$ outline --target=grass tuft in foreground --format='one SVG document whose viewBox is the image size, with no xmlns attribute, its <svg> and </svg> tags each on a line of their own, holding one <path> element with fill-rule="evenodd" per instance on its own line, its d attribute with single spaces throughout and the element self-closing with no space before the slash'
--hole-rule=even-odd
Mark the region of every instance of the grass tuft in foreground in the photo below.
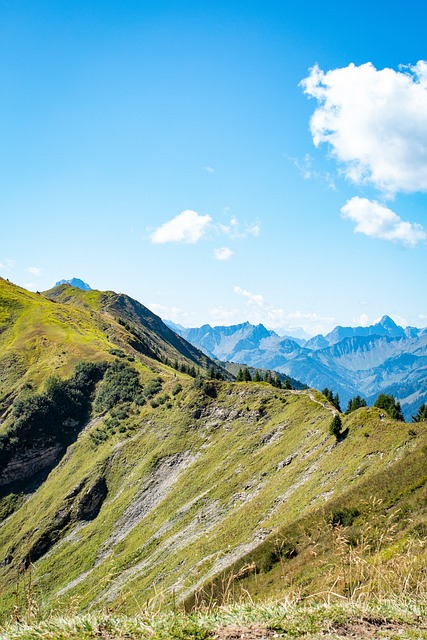
<svg viewBox="0 0 427 640">
<path fill-rule="evenodd" d="M 162 640 L 171 639 L 182 640 L 214 638 L 221 640 L 267 638 L 303 638 L 307 640 L 322 639 L 327 640 L 375 638 L 410 640 L 427 639 L 427 598 L 415 600 L 408 599 L 376 601 L 364 603 L 345 598 L 332 600 L 328 602 L 292 601 L 258 604 L 248 602 L 196 611 L 191 613 L 141 610 L 140 615 L 129 617 L 108 613 L 90 613 L 81 615 L 53 616 L 41 621 L 12 622 L 0 628 L 0 640 L 87 640 L 97 638 L 106 640 L 143 639 Z"/>
</svg>

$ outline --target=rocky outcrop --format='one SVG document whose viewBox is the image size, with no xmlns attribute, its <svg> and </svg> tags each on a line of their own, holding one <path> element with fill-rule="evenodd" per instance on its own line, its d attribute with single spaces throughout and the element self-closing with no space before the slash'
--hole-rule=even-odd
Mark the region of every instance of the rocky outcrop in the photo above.
<svg viewBox="0 0 427 640">
<path fill-rule="evenodd" d="M 15 482 L 26 480 L 34 476 L 41 471 L 53 467 L 63 450 L 63 448 L 58 442 L 44 448 L 35 448 L 17 453 L 10 459 L 0 475 L 0 488 Z"/>
<path fill-rule="evenodd" d="M 32 530 L 22 538 L 30 541 L 28 552 L 18 563 L 21 570 L 25 570 L 31 563 L 35 562 L 49 551 L 64 535 L 70 524 L 74 524 L 78 521 L 86 521 L 95 519 L 98 515 L 104 501 L 108 494 L 108 488 L 104 476 L 99 476 L 89 483 L 87 478 L 83 480 L 64 498 L 64 504 L 56 511 L 54 515 L 45 525 Z M 15 546 L 10 548 L 0 565 L 4 566 L 11 564 L 14 560 Z"/>
<path fill-rule="evenodd" d="M 92 520 L 96 518 L 108 493 L 107 483 L 103 477 L 98 477 L 91 485 L 81 496 L 77 506 L 76 514 L 77 520 Z"/>
</svg>

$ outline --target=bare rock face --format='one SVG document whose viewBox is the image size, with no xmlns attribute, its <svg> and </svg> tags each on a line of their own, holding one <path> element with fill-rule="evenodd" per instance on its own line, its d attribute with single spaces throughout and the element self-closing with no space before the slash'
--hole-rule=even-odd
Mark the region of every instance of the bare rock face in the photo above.
<svg viewBox="0 0 427 640">
<path fill-rule="evenodd" d="M 42 449 L 38 448 L 29 449 L 13 456 L 9 461 L 0 476 L 0 487 L 10 484 L 10 483 L 27 479 L 35 475 L 39 472 L 45 469 L 53 466 L 63 449 L 63 448 L 58 442 Z"/>
<path fill-rule="evenodd" d="M 96 518 L 108 493 L 107 485 L 105 479 L 101 476 L 96 479 L 94 483 L 84 492 L 79 501 L 76 514 L 78 520 L 92 520 Z"/>
<path fill-rule="evenodd" d="M 104 477 L 99 476 L 85 489 L 87 480 L 82 480 L 66 497 L 62 506 L 45 526 L 41 532 L 36 528 L 30 535 L 33 540 L 27 555 L 20 562 L 20 569 L 25 570 L 31 563 L 35 562 L 49 551 L 53 545 L 61 539 L 69 526 L 79 520 L 92 520 L 96 518 L 108 493 L 108 488 Z M 10 548 L 2 563 L 4 567 L 13 561 L 15 548 Z"/>
</svg>

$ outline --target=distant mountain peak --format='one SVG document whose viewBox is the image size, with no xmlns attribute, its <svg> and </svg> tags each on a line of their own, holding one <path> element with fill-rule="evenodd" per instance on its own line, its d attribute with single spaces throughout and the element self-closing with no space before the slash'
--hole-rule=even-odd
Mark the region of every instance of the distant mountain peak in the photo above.
<svg viewBox="0 0 427 640">
<path fill-rule="evenodd" d="M 386 328 L 389 327 L 390 327 L 394 328 L 398 326 L 390 316 L 386 315 L 384 315 L 378 324 L 379 324 Z"/>
<path fill-rule="evenodd" d="M 65 280 L 61 280 L 57 282 L 56 282 L 55 286 L 59 286 L 65 284 L 67 284 L 76 288 L 87 291 L 91 289 L 90 285 L 78 278 L 71 278 L 73 279 Z"/>
</svg>

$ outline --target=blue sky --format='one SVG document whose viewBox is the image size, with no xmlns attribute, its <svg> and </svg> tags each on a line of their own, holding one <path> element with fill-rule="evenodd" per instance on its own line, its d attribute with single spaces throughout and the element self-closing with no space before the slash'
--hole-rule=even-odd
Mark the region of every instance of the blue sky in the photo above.
<svg viewBox="0 0 427 640">
<path fill-rule="evenodd" d="M 247 320 L 291 333 L 302 327 L 308 334 L 327 331 L 336 325 L 368 324 L 387 313 L 403 324 L 427 325 L 427 302 L 425 298 L 427 235 L 427 77 L 425 34 L 427 10 L 424 2 L 343 2 L 161 1 L 0 0 L 0 213 L 0 275 L 32 290 L 45 290 L 62 278 L 80 277 L 94 288 L 127 292 L 163 317 L 188 326 L 237 323 Z"/>
</svg>

